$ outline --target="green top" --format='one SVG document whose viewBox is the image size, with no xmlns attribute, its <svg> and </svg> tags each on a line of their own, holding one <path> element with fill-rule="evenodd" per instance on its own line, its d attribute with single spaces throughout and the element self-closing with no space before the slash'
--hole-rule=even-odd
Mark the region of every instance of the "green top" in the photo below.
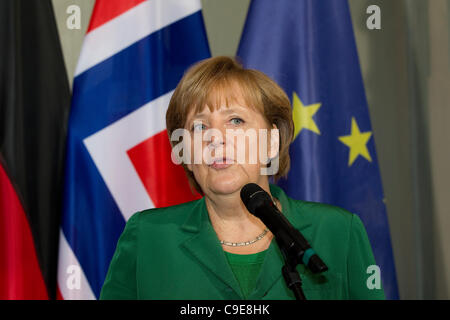
<svg viewBox="0 0 450 320">
<path fill-rule="evenodd" d="M 151 299 L 198 300 L 205 299 L 228 300 L 244 299 L 243 293 L 228 261 L 215 231 L 211 223 L 204 198 L 172 207 L 144 210 L 130 217 L 120 237 L 101 291 L 100 299 Z M 340 208 L 324 204 L 297 200 L 288 197 L 279 186 L 270 185 L 271 194 L 282 203 L 282 213 L 291 224 L 301 232 L 329 269 L 320 275 L 313 274 L 301 264 L 297 268 L 302 279 L 302 288 L 307 299 L 384 299 L 383 288 L 373 289 L 366 284 L 373 279 L 373 274 L 366 272 L 370 266 L 376 265 L 364 225 L 357 215 Z M 246 299 L 253 300 L 263 299 L 267 300 L 296 299 L 291 290 L 287 288 L 281 272 L 284 260 L 276 241 L 272 240 L 267 250 L 254 288 Z"/>
<path fill-rule="evenodd" d="M 256 282 L 267 250 L 261 252 L 253 254 L 236 254 L 230 253 L 225 251 L 225 254 L 232 270 L 236 278 L 239 283 L 244 299 L 248 299 L 247 298 L 256 286 Z"/>
</svg>

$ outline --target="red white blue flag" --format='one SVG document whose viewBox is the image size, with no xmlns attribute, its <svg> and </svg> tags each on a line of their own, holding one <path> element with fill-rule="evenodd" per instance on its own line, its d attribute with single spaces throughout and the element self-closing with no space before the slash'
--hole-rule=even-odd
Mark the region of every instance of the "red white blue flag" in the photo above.
<svg viewBox="0 0 450 320">
<path fill-rule="evenodd" d="M 135 212 L 149 208 L 173 205 L 194 199 L 182 167 L 172 163 L 170 156 L 170 145 L 165 126 L 165 114 L 172 93 L 187 68 L 194 63 L 210 56 L 201 10 L 200 0 L 97 0 L 93 12 L 75 74 L 67 140 L 63 214 L 61 227 L 58 272 L 58 294 L 61 299 L 98 299 L 118 239 L 128 218 Z"/>
</svg>

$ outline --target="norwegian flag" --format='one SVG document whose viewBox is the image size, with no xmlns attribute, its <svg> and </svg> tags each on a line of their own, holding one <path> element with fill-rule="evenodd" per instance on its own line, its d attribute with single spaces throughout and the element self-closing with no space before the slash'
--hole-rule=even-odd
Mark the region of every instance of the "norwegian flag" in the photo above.
<svg viewBox="0 0 450 320">
<path fill-rule="evenodd" d="M 187 68 L 194 63 L 210 56 L 201 10 L 200 0 L 97 0 L 95 5 L 78 64 L 75 76 L 67 140 L 63 213 L 60 237 L 58 273 L 58 299 L 98 299 L 118 239 L 128 218 L 135 212 L 148 208 L 172 205 L 196 199 L 199 195 L 193 195 L 190 189 L 182 167 L 172 163 L 170 156 L 170 145 L 165 126 L 165 113 L 172 93 Z"/>
</svg>

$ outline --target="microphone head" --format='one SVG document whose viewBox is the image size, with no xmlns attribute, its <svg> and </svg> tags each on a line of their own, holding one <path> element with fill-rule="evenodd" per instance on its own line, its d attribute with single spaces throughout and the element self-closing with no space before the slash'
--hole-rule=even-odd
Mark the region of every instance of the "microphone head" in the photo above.
<svg viewBox="0 0 450 320">
<path fill-rule="evenodd" d="M 268 201 L 270 203 L 272 202 L 271 198 L 267 192 L 263 190 L 260 186 L 254 183 L 249 183 L 244 186 L 241 190 L 240 195 L 243 202 L 249 212 L 256 215 L 256 209 L 261 206 Z"/>
</svg>

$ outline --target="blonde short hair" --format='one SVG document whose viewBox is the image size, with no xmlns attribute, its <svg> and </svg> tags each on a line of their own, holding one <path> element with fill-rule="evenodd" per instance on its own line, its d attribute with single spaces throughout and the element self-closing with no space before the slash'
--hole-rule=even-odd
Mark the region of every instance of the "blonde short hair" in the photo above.
<svg viewBox="0 0 450 320">
<path fill-rule="evenodd" d="M 275 124 L 279 130 L 280 145 L 279 150 L 279 170 L 274 176 L 275 181 L 287 175 L 290 167 L 289 145 L 292 141 L 294 133 L 294 126 L 292 118 L 292 111 L 290 101 L 285 92 L 272 80 L 260 71 L 244 68 L 235 58 L 220 56 L 200 61 L 188 69 L 178 84 L 171 98 L 166 115 L 166 124 L 169 138 L 174 130 L 185 127 L 188 114 L 193 110 L 199 113 L 206 105 L 212 112 L 225 98 L 226 104 L 233 102 L 242 97 L 246 105 L 259 111 L 270 126 Z M 202 191 L 191 171 L 183 163 L 190 185 L 202 194 Z M 171 141 L 172 147 L 176 144 Z"/>
</svg>

